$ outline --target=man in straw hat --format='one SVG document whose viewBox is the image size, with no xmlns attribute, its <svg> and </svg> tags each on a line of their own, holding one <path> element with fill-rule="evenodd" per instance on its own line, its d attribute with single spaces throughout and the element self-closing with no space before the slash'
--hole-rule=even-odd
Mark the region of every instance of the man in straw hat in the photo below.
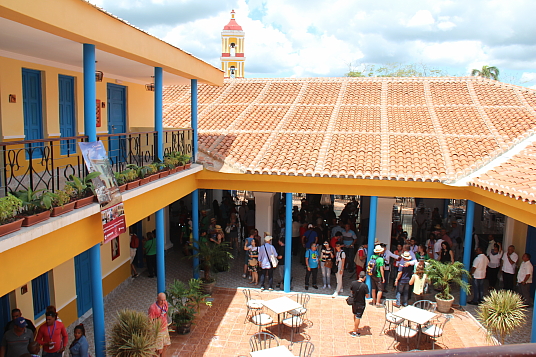
<svg viewBox="0 0 536 357">
<path fill-rule="evenodd" d="M 376 245 L 374 249 L 374 253 L 371 257 L 367 265 L 367 274 L 371 277 L 372 293 L 372 298 L 371 305 L 381 305 L 381 300 L 384 289 L 385 279 L 384 260 L 381 256 L 383 249 L 380 245 Z"/>
</svg>

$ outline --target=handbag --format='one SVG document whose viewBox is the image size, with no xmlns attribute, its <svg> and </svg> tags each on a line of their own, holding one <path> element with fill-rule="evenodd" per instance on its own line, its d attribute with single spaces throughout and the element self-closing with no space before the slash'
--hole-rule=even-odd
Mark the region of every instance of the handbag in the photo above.
<svg viewBox="0 0 536 357">
<path fill-rule="evenodd" d="M 229 234 L 230 232 L 231 234 L 231 227 L 229 226 L 228 225 L 225 229 L 225 233 Z"/>
<path fill-rule="evenodd" d="M 346 299 L 346 303 L 349 305 L 353 305 L 354 303 L 354 299 L 353 294 L 349 296 Z"/>
<path fill-rule="evenodd" d="M 329 269 L 331 269 L 333 266 L 333 261 L 330 259 L 329 259 L 324 262 L 324 266 Z"/>
<path fill-rule="evenodd" d="M 272 268 L 276 268 L 278 265 L 278 261 L 277 257 L 272 254 L 268 254 L 266 246 L 264 245 L 265 250 L 267 255 L 268 255 L 270 263 L 271 263 Z"/>
<path fill-rule="evenodd" d="M 248 261 L 249 266 L 257 266 L 258 264 L 258 260 L 255 258 L 253 258 Z"/>
</svg>

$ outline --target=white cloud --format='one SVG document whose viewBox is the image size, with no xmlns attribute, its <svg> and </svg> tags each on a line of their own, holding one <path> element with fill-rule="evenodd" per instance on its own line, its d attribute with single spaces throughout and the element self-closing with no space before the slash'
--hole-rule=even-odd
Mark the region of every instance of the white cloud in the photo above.
<svg viewBox="0 0 536 357">
<path fill-rule="evenodd" d="M 436 22 L 429 10 L 419 10 L 409 21 L 407 24 L 408 27 L 419 27 L 432 25 Z"/>
</svg>

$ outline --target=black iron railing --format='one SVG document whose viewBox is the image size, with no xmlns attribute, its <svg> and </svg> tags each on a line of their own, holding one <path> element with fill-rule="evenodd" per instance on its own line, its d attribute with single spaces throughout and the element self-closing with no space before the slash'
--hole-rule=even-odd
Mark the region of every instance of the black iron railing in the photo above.
<svg viewBox="0 0 536 357">
<path fill-rule="evenodd" d="M 31 188 L 32 190 L 45 189 L 54 191 L 62 188 L 71 174 L 82 178 L 88 173 L 78 146 L 79 142 L 87 141 L 87 136 L 75 136 L 77 137 L 43 139 L 37 140 L 9 142 L 0 142 L 0 165 L 2 170 L 0 186 L 0 197 L 8 193 Z M 114 171 L 123 171 L 128 164 L 142 166 L 154 162 L 156 154 L 155 149 L 156 131 L 127 133 L 109 134 L 98 135 L 98 140 L 102 141 L 108 152 Z M 192 129 L 177 129 L 164 131 L 164 153 L 178 152 L 191 155 L 192 147 Z"/>
</svg>

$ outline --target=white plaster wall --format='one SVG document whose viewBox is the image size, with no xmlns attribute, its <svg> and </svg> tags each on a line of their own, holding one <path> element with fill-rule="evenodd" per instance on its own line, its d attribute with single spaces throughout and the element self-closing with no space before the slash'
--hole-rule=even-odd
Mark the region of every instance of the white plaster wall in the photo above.
<svg viewBox="0 0 536 357">
<path fill-rule="evenodd" d="M 273 235 L 273 202 L 275 193 L 258 192 L 254 192 L 256 209 L 255 216 L 256 229 L 258 230 L 261 237 L 261 243 L 264 243 L 263 236 L 264 238 L 264 232 L 268 232 Z"/>
</svg>

